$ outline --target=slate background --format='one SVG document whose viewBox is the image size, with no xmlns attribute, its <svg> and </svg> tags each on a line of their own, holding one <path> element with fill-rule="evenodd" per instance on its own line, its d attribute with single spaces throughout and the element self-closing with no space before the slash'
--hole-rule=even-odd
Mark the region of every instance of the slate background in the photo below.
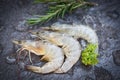
<svg viewBox="0 0 120 80">
<path fill-rule="evenodd" d="M 35 29 L 33 30 L 39 29 L 40 25 L 31 26 L 26 24 L 25 25 L 25 20 L 34 16 L 32 15 L 44 14 L 48 9 L 48 5 L 46 4 L 32 4 L 33 0 L 0 0 L 0 80 L 120 80 L 120 29 L 120 1 L 118 0 L 89 0 L 89 1 L 98 3 L 100 5 L 87 9 L 78 9 L 73 12 L 73 14 L 67 14 L 66 13 L 65 18 L 62 19 L 60 18 L 56 20 L 53 20 L 49 22 L 42 25 L 40 26 L 48 26 L 54 23 L 54 22 L 69 23 L 67 24 L 77 23 L 91 26 L 96 32 L 99 38 L 99 55 L 100 53 L 99 60 L 99 64 L 93 67 L 89 66 L 89 67 L 84 66 L 79 60 L 75 65 L 68 73 L 62 74 L 52 74 L 54 73 L 44 75 L 42 74 L 38 74 L 27 71 L 23 68 L 25 64 L 30 64 L 28 58 L 28 57 L 23 60 L 23 56 L 20 57 L 20 61 L 16 63 L 16 50 L 20 47 L 15 45 L 11 42 L 14 39 L 21 39 L 19 40 L 26 39 L 31 39 L 31 35 L 27 31 Z M 32 58 L 34 63 L 36 63 L 36 65 L 40 65 L 39 57 L 32 54 L 33 56 Z"/>
</svg>

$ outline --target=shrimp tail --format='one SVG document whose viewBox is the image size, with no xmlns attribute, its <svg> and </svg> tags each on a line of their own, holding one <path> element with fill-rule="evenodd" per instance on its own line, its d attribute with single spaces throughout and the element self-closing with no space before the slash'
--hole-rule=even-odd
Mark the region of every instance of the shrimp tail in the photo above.
<svg viewBox="0 0 120 80">
<path fill-rule="evenodd" d="M 41 73 L 42 71 L 42 69 L 41 68 L 36 66 L 27 65 L 24 67 L 28 70 L 33 71 L 31 72 Z"/>
</svg>

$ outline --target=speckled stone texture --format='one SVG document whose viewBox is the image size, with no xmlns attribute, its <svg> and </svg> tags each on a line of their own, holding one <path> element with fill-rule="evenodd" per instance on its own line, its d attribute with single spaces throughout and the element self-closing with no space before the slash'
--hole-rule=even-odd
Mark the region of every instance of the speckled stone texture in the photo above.
<svg viewBox="0 0 120 80">
<path fill-rule="evenodd" d="M 0 0 L 0 80 L 120 80 L 120 0 L 89 0 L 89 1 L 98 3 L 100 5 L 85 9 L 78 9 L 73 12 L 73 14 L 67 14 L 66 13 L 65 18 L 62 19 L 60 18 L 56 20 L 53 20 L 49 22 L 42 25 L 39 25 L 31 26 L 25 23 L 25 20 L 29 18 L 33 17 L 33 15 L 39 15 L 39 14 L 43 15 L 48 9 L 48 5 L 43 3 L 39 4 L 32 4 L 33 0 Z M 14 39 L 20 39 L 18 40 L 27 39 L 31 39 L 31 37 L 29 33 L 29 30 L 34 30 L 39 29 L 40 26 L 48 26 L 54 23 L 54 22 L 58 22 L 70 24 L 77 23 L 81 24 L 88 25 L 93 28 L 96 32 L 98 36 L 99 40 L 99 64 L 96 65 L 92 67 L 93 66 L 85 66 L 81 64 L 81 60 L 78 61 L 72 69 L 68 72 L 64 74 L 56 74 L 52 73 L 43 75 L 44 74 L 38 74 L 25 70 L 24 67 L 26 64 L 30 64 L 28 57 L 24 58 L 24 54 L 23 53 L 18 62 L 16 58 L 17 56 L 16 50 L 20 47 L 15 45 L 11 42 Z M 32 55 L 32 59 L 34 64 L 37 65 L 41 65 L 44 63 L 39 61 L 39 57 L 33 54 Z M 23 52 L 24 53 L 27 51 L 23 51 Z"/>
</svg>

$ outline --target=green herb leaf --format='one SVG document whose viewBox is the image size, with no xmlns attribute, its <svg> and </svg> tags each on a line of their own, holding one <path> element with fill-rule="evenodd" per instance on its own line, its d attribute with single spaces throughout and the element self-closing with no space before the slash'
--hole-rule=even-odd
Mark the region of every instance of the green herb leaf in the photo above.
<svg viewBox="0 0 120 80">
<path fill-rule="evenodd" d="M 82 51 L 82 63 L 86 65 L 94 65 L 98 63 L 98 58 L 97 60 L 98 55 L 99 54 L 95 52 L 97 47 L 97 45 L 93 44 L 88 44 L 85 50 Z"/>
</svg>

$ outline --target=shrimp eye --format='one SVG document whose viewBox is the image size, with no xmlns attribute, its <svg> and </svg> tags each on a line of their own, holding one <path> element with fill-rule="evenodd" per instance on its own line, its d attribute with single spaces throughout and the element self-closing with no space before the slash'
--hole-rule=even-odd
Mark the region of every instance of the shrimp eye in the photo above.
<svg viewBox="0 0 120 80">
<path fill-rule="evenodd" d="M 39 34 L 39 32 L 36 32 L 36 34 Z"/>
<path fill-rule="evenodd" d="M 23 41 L 18 41 L 19 44 L 23 43 L 21 42 Z"/>
</svg>

